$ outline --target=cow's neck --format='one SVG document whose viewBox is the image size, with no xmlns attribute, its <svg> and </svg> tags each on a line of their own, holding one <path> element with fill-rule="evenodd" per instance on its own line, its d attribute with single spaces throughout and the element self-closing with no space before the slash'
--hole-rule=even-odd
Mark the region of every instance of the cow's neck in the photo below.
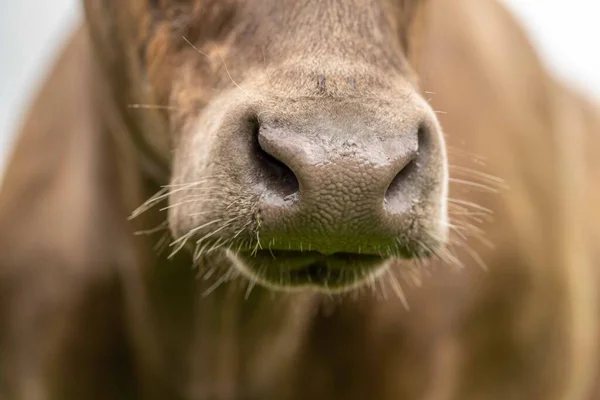
<svg viewBox="0 0 600 400">
<path fill-rule="evenodd" d="M 241 393 L 253 393 L 258 398 L 273 397 L 278 391 L 277 384 L 282 388 L 294 377 L 294 368 L 300 360 L 300 353 L 316 309 L 317 296 L 313 294 L 297 294 L 275 293 L 262 288 L 255 288 L 248 294 L 247 284 L 237 281 L 225 283 L 211 293 L 219 276 L 205 281 L 199 280 L 195 297 L 195 326 L 189 354 L 191 369 L 190 381 L 195 398 L 203 398 L 217 395 L 235 399 Z"/>
<path fill-rule="evenodd" d="M 201 275 L 198 268 L 192 268 L 191 260 L 186 254 L 174 262 L 163 259 L 146 275 L 157 331 L 163 335 L 158 344 L 164 351 L 165 365 L 177 366 L 167 372 L 172 382 L 177 381 L 178 390 L 192 394 L 191 398 L 237 398 L 240 392 L 261 394 L 261 398 L 275 390 L 274 383 L 282 384 L 291 378 L 292 367 L 298 357 L 298 351 L 302 345 L 318 300 L 314 294 L 299 294 L 275 293 L 256 286 L 250 292 L 247 282 L 240 278 L 223 282 L 230 265 L 210 265 L 215 271 L 209 275 Z"/>
</svg>

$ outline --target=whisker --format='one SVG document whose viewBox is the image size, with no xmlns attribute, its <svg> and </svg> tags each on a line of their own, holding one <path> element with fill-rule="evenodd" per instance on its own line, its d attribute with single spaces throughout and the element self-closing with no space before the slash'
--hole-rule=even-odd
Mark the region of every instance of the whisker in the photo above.
<svg viewBox="0 0 600 400">
<path fill-rule="evenodd" d="M 181 191 L 187 190 L 194 186 L 198 185 L 205 181 L 203 180 L 194 182 L 180 186 L 171 191 L 169 186 L 164 186 L 154 195 L 147 200 L 134 211 L 128 219 L 131 220 L 136 218 L 170 196 Z"/>
<path fill-rule="evenodd" d="M 171 236 L 169 232 L 166 232 L 153 247 L 154 251 L 158 253 L 156 254 L 161 254 L 165 251 L 168 246 L 169 241 Z"/>
<path fill-rule="evenodd" d="M 387 292 L 385 284 L 384 286 L 385 281 L 382 279 L 377 279 L 377 283 L 379 283 L 380 290 L 380 294 L 384 297 L 382 298 L 387 301 Z"/>
<path fill-rule="evenodd" d="M 456 243 L 460 245 L 463 250 L 467 252 L 467 253 L 480 267 L 483 271 L 489 271 L 489 268 L 485 262 L 476 251 L 471 248 L 467 243 Z"/>
<path fill-rule="evenodd" d="M 214 198 L 214 196 L 211 196 L 207 195 L 205 196 L 195 196 L 185 197 L 182 201 L 160 208 L 159 211 L 165 211 L 187 204 L 199 202 L 203 200 Z M 203 215 L 209 212 L 199 212 L 197 213 L 189 214 L 190 216 Z"/>
<path fill-rule="evenodd" d="M 248 94 L 245 89 L 242 88 L 232 77 L 227 66 L 223 57 L 217 45 L 215 45 L 216 50 L 222 62 L 227 74 L 232 82 L 233 82 L 235 86 L 239 88 L 243 93 Z"/>
<path fill-rule="evenodd" d="M 183 237 L 185 238 L 167 257 L 167 259 L 171 259 L 186 245 L 188 240 L 191 237 L 186 235 L 186 236 Z"/>
<path fill-rule="evenodd" d="M 392 270 L 388 269 L 387 272 L 392 289 L 400 300 L 406 310 L 410 310 L 410 308 L 408 304 L 408 302 L 402 289 L 401 286 L 396 277 L 391 271 Z"/>
<path fill-rule="evenodd" d="M 258 282 L 254 277 L 247 277 L 248 285 L 246 292 L 245 290 L 244 299 L 247 301 L 250 297 L 250 295 L 252 291 Z"/>
<path fill-rule="evenodd" d="M 449 228 L 454 232 L 462 239 L 466 241 L 467 239 L 466 235 L 464 234 L 458 226 L 452 224 L 448 224 Z"/>
<path fill-rule="evenodd" d="M 457 204 L 467 207 L 473 208 L 480 211 L 484 212 L 490 215 L 493 215 L 494 213 L 492 210 L 484 207 L 475 203 L 469 201 L 452 198 L 447 198 L 447 202 Z"/>
<path fill-rule="evenodd" d="M 222 237 L 221 238 L 217 238 L 217 240 L 211 245 L 210 246 L 210 242 L 206 242 L 205 245 L 210 247 L 207 248 L 204 254 L 210 254 L 219 248 L 224 241 Z"/>
<path fill-rule="evenodd" d="M 450 182 L 463 185 L 472 187 L 493 193 L 499 193 L 499 190 L 492 187 L 488 185 L 467 180 L 455 178 L 449 178 L 449 182 Z"/>
<path fill-rule="evenodd" d="M 470 168 L 453 164 L 449 164 L 449 169 L 463 173 L 467 175 L 475 176 L 495 184 L 501 185 L 505 185 L 505 181 L 501 178 L 487 173 Z"/>
<path fill-rule="evenodd" d="M 203 297 L 207 297 L 228 280 L 230 279 L 230 276 L 231 272 L 234 268 L 235 267 L 230 267 L 227 271 L 212 284 L 209 288 L 205 290 L 202 294 Z"/>
<path fill-rule="evenodd" d="M 221 231 L 229 227 L 232 223 L 241 218 L 241 216 L 237 216 L 225 222 L 222 226 L 215 230 L 207 234 L 201 238 L 196 241 L 197 244 L 200 244 L 208 238 Z"/>
<path fill-rule="evenodd" d="M 171 247 L 182 241 L 188 240 L 194 234 L 200 230 L 206 227 L 211 225 L 222 221 L 222 219 L 215 219 L 192 229 L 185 235 L 176 240 L 171 243 Z"/>
<path fill-rule="evenodd" d="M 217 268 L 213 266 L 208 270 L 206 272 L 203 277 L 204 282 L 205 281 L 209 280 L 214 273 L 216 270 L 217 272 Z"/>
<path fill-rule="evenodd" d="M 487 157 L 479 154 L 473 153 L 464 149 L 457 147 L 451 146 L 447 146 L 448 153 L 452 155 L 467 158 L 476 162 L 484 166 L 487 161 Z"/>
<path fill-rule="evenodd" d="M 149 209 L 157 202 L 165 196 L 168 195 L 168 189 L 162 187 L 155 195 L 151 197 L 134 210 L 128 219 L 128 220 L 132 220 L 136 218 L 140 215 L 145 212 Z"/>
<path fill-rule="evenodd" d="M 164 221 L 154 228 L 149 229 L 145 230 L 142 230 L 134 232 L 135 237 L 136 236 L 145 235 L 151 235 L 168 229 L 168 221 Z"/>
<path fill-rule="evenodd" d="M 190 46 L 200 54 L 204 56 L 205 57 L 210 58 L 207 54 L 203 52 L 199 49 L 184 36 L 182 36 L 182 39 Z"/>
</svg>

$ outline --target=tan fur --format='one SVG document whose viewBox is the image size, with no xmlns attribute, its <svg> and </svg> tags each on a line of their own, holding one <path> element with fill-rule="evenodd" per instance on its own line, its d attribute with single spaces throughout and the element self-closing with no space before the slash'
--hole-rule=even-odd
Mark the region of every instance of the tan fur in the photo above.
<svg viewBox="0 0 600 400">
<path fill-rule="evenodd" d="M 600 164 L 595 153 L 600 143 L 600 121 L 597 106 L 548 75 L 513 18 L 494 0 L 337 0 L 263 1 L 252 11 L 250 2 L 212 0 L 176 2 L 124 1 L 86 2 L 87 22 L 74 36 L 44 86 L 23 127 L 0 192 L 0 399 L 229 399 L 590 400 L 600 399 L 598 300 L 599 266 Z M 358 88 L 357 105 L 398 104 L 398 110 L 381 117 L 382 125 L 403 114 L 408 119 L 419 112 L 418 102 L 396 103 L 398 93 L 422 93 L 436 111 L 444 131 L 449 156 L 451 233 L 448 252 L 424 265 L 396 262 L 379 280 L 351 293 L 333 297 L 309 291 L 290 293 L 269 290 L 246 280 L 219 255 L 192 270 L 192 255 L 185 248 L 169 260 L 160 243 L 191 228 L 179 224 L 197 209 L 169 210 L 171 225 L 165 225 L 164 201 L 129 222 L 131 213 L 179 171 L 194 174 L 216 168 L 227 176 L 207 185 L 217 209 L 249 216 L 253 201 L 233 179 L 235 160 L 245 155 L 219 142 L 235 136 L 205 133 L 232 109 L 242 113 L 249 100 L 266 99 L 267 113 L 284 114 L 288 99 L 316 98 L 315 111 L 329 107 L 316 74 L 326 74 L 328 97 L 346 99 Z M 383 11 L 378 25 L 354 18 L 355 7 Z M 168 18 L 157 18 L 149 10 L 151 2 L 168 11 Z"/>
</svg>

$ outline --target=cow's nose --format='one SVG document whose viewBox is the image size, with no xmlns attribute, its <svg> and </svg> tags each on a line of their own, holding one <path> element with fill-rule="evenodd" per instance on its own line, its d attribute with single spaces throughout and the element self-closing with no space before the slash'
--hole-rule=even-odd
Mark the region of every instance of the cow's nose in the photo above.
<svg viewBox="0 0 600 400">
<path fill-rule="evenodd" d="M 422 167 L 428 158 L 432 125 L 421 119 L 400 127 L 398 132 L 379 135 L 371 132 L 345 132 L 327 124 L 319 124 L 297 128 L 283 123 L 259 125 L 257 131 L 256 157 L 260 164 L 259 184 L 264 188 L 259 213 L 262 224 L 261 229 L 274 238 L 286 238 L 290 247 L 296 248 L 304 243 L 311 243 L 313 249 L 326 254 L 341 252 L 376 252 L 376 248 L 394 243 L 405 229 L 413 204 L 419 201 L 421 176 L 428 170 Z"/>
<path fill-rule="evenodd" d="M 385 203 L 402 194 L 397 189 L 406 177 L 405 170 L 411 162 L 415 161 L 419 154 L 417 128 L 411 137 L 394 138 L 378 144 L 376 139 L 370 144 L 371 139 L 358 144 L 354 140 L 340 141 L 337 146 L 321 146 L 317 143 L 309 143 L 283 128 L 273 128 L 264 126 L 259 129 L 258 138 L 259 148 L 265 154 L 264 159 L 270 161 L 266 167 L 272 169 L 270 176 L 279 178 L 278 184 L 273 185 L 271 195 L 279 200 L 282 205 L 285 199 L 295 196 L 301 207 L 340 217 L 345 213 L 352 215 L 358 204 L 368 201 L 371 209 L 362 211 L 376 214 L 382 212 Z"/>
</svg>

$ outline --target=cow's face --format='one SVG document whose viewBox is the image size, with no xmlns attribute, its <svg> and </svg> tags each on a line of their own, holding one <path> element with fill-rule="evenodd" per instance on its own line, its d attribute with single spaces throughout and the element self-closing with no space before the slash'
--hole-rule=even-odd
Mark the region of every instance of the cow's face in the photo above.
<svg viewBox="0 0 600 400">
<path fill-rule="evenodd" d="M 444 140 L 433 112 L 414 86 L 407 54 L 417 6 L 417 0 L 130 0 L 122 2 L 114 0 L 102 4 L 89 1 L 87 9 L 93 36 L 113 64 L 123 71 L 121 94 L 130 103 L 159 106 L 163 109 L 129 113 L 150 143 L 168 143 L 171 168 L 169 224 L 177 245 L 192 244 L 197 257 L 213 261 L 224 258 L 245 275 L 273 287 L 290 289 L 308 286 L 331 290 L 352 287 L 390 267 L 401 268 L 394 260 L 423 256 L 440 249 L 447 237 L 447 173 Z"/>
</svg>

